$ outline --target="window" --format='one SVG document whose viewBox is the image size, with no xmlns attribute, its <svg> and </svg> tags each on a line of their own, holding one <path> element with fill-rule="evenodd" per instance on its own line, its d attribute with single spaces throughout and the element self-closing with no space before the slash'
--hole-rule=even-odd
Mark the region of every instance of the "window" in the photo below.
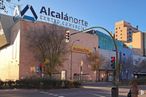
<svg viewBox="0 0 146 97">
<path fill-rule="evenodd" d="M 127 33 L 127 37 L 132 37 L 132 34 Z"/>
<path fill-rule="evenodd" d="M 127 33 L 132 34 L 132 32 L 130 31 Z"/>
<path fill-rule="evenodd" d="M 129 36 L 128 41 L 132 41 L 132 37 L 130 37 Z"/>
<path fill-rule="evenodd" d="M 130 33 L 129 37 L 131 38 L 132 36 Z"/>
<path fill-rule="evenodd" d="M 130 27 L 129 30 L 132 30 Z"/>
</svg>

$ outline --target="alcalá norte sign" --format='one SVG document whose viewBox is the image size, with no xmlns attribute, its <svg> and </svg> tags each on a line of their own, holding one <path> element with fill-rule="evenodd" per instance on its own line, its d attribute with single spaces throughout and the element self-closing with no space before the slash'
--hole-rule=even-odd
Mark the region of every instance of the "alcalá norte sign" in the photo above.
<svg viewBox="0 0 146 97">
<path fill-rule="evenodd" d="M 74 17 L 68 15 L 67 13 L 55 11 L 56 10 L 51 10 L 51 8 L 47 8 L 43 6 L 40 8 L 39 15 L 37 14 L 36 13 L 34 9 L 31 5 L 26 5 L 24 9 L 21 11 L 21 15 L 22 17 L 26 17 L 25 12 L 26 14 L 26 11 L 30 9 L 31 13 L 32 11 L 33 17 L 32 16 L 33 20 L 41 20 L 42 21 L 51 23 L 63 26 L 70 28 L 72 28 L 78 30 L 82 30 L 86 28 L 87 26 L 88 28 L 88 22 L 83 20 L 83 19 L 74 18 Z M 38 18 L 39 16 L 39 19 Z"/>
</svg>

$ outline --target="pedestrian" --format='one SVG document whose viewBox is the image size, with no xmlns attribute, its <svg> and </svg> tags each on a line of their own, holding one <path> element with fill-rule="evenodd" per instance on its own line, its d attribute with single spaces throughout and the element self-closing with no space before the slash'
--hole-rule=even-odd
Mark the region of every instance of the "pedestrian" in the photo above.
<svg viewBox="0 0 146 97">
<path fill-rule="evenodd" d="M 128 93 L 127 97 L 131 97 L 131 88 Z"/>
<path fill-rule="evenodd" d="M 139 91 L 137 81 L 136 79 L 132 81 L 130 90 L 131 92 L 131 97 L 138 97 L 138 93 Z"/>
</svg>

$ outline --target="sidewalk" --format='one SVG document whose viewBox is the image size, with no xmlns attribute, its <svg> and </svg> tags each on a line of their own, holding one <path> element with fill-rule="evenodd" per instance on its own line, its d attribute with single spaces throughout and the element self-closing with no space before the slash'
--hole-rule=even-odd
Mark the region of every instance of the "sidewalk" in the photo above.
<svg viewBox="0 0 146 97">
<path fill-rule="evenodd" d="M 87 82 L 89 83 L 84 83 L 82 84 L 82 88 L 89 89 L 95 89 L 105 91 L 110 93 L 111 95 L 113 84 L 112 82 Z M 127 93 L 128 93 L 129 89 L 128 87 L 119 87 L 119 95 L 122 97 L 126 97 Z"/>
<path fill-rule="evenodd" d="M 111 82 L 86 82 L 88 83 L 84 83 L 82 84 L 82 88 L 91 89 L 97 89 L 98 90 L 99 89 L 111 91 L 112 87 L 113 87 L 113 83 Z M 128 91 L 129 91 L 130 86 L 119 86 L 119 94 L 127 95 Z M 142 90 L 144 90 L 144 94 L 142 95 L 137 96 L 139 97 L 146 97 L 146 85 L 139 85 L 139 89 Z"/>
<path fill-rule="evenodd" d="M 104 86 L 108 87 L 112 87 L 113 85 L 113 83 L 111 82 L 86 82 L 81 84 L 83 85 L 81 86 L 87 86 L 100 87 L 106 87 Z"/>
</svg>

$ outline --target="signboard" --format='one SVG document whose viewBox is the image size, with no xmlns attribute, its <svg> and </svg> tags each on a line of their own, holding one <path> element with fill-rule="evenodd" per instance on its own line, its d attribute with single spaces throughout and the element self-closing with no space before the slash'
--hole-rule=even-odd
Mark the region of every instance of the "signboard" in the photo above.
<svg viewBox="0 0 146 97">
<path fill-rule="evenodd" d="M 73 52 L 82 53 L 88 54 L 91 53 L 91 50 L 88 48 L 83 47 L 79 46 L 73 46 L 72 49 Z"/>
<path fill-rule="evenodd" d="M 88 28 L 88 22 L 82 19 L 79 19 L 69 15 L 68 13 L 62 11 L 60 12 L 53 10 L 51 8 L 43 6 L 39 8 L 36 11 L 35 8 L 31 5 L 26 5 L 21 11 L 20 9 L 17 5 L 14 11 L 14 15 L 21 15 L 22 18 L 34 21 L 41 21 L 50 23 L 66 27 L 78 30 L 82 30 L 86 28 L 87 26 Z M 27 15 L 26 14 L 28 10 L 32 13 L 33 16 Z"/>
</svg>

